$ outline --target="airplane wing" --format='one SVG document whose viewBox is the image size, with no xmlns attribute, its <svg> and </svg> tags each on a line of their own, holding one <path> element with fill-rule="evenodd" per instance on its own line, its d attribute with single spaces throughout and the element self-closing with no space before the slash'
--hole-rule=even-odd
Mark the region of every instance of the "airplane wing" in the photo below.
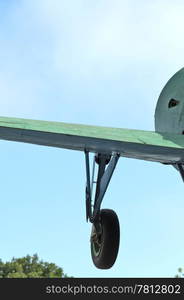
<svg viewBox="0 0 184 300">
<path fill-rule="evenodd" d="M 4 117 L 0 117 L 0 139 L 4 140 L 15 141 L 34 144 L 76 150 L 93 152 L 106 153 L 118 152 L 121 156 L 126 157 L 152 161 L 168 164 L 183 163 L 184 161 L 184 136 L 179 134 L 160 133 L 149 131 L 135 130 L 97 126 L 84 125 L 78 124 L 71 124 L 59 122 L 42 121 L 36 120 L 25 119 Z"/>
</svg>

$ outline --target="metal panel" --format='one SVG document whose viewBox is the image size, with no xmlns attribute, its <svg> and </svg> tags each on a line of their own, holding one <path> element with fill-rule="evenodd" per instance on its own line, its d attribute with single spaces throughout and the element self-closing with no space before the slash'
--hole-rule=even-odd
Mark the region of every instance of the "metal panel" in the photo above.
<svg viewBox="0 0 184 300">
<path fill-rule="evenodd" d="M 176 73 L 175 73 L 167 83 L 161 92 L 158 101 L 155 112 L 155 130 L 158 132 L 167 132 L 179 134 L 182 134 L 184 130 L 184 68 L 183 68 Z"/>
</svg>

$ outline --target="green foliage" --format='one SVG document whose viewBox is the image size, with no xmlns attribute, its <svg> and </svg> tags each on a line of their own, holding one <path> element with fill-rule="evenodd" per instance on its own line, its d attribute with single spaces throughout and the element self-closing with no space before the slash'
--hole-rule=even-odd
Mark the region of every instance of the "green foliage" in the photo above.
<svg viewBox="0 0 184 300">
<path fill-rule="evenodd" d="M 32 256 L 28 255 L 26 257 L 18 258 L 14 258 L 14 256 L 10 262 L 3 263 L 1 259 L 0 262 L 0 278 L 57 278 L 68 277 L 66 276 L 68 275 L 64 274 L 63 269 L 57 266 L 53 263 L 43 262 L 45 261 L 39 260 L 37 253 Z"/>
<path fill-rule="evenodd" d="M 175 277 L 178 278 L 184 278 L 184 273 L 183 272 L 184 270 L 182 268 L 178 268 L 178 275 L 177 273 Z"/>
</svg>

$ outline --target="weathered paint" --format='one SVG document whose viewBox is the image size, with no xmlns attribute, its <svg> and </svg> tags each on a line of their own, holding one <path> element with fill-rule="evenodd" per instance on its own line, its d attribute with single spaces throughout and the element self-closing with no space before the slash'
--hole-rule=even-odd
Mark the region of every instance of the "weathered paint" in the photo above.
<svg viewBox="0 0 184 300">
<path fill-rule="evenodd" d="M 92 152 L 98 152 L 111 153 L 114 151 L 119 152 L 122 156 L 161 162 L 167 163 L 184 162 L 184 135 L 165 133 L 167 134 L 162 134 L 150 131 L 134 130 L 96 126 L 76 124 L 70 124 L 58 122 L 51 122 L 4 117 L 0 117 L 0 139 L 30 143 L 41 145 L 77 150 L 82 150 L 87 149 Z"/>
<path fill-rule="evenodd" d="M 155 113 L 155 130 L 158 132 L 168 132 L 172 133 L 181 134 L 184 132 L 184 68 L 175 73 L 167 83 L 163 89 L 159 97 L 156 108 Z M 175 101 L 175 105 L 171 103 Z"/>
</svg>

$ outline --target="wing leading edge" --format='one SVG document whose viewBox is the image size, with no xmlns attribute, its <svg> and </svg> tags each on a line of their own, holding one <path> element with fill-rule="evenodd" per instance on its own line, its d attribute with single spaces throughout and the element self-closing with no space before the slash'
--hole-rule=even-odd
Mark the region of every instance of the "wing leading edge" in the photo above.
<svg viewBox="0 0 184 300">
<path fill-rule="evenodd" d="M 60 122 L 52 122 L 24 119 L 4 117 L 0 117 L 0 139 L 34 144 L 69 149 L 82 151 L 87 150 L 91 152 L 96 152 L 107 153 L 118 152 L 121 156 L 145 160 L 171 164 L 175 163 L 184 162 L 184 136 L 182 135 L 165 133 L 163 134 L 150 131 L 135 130 L 97 126 L 64 123 Z"/>
</svg>

